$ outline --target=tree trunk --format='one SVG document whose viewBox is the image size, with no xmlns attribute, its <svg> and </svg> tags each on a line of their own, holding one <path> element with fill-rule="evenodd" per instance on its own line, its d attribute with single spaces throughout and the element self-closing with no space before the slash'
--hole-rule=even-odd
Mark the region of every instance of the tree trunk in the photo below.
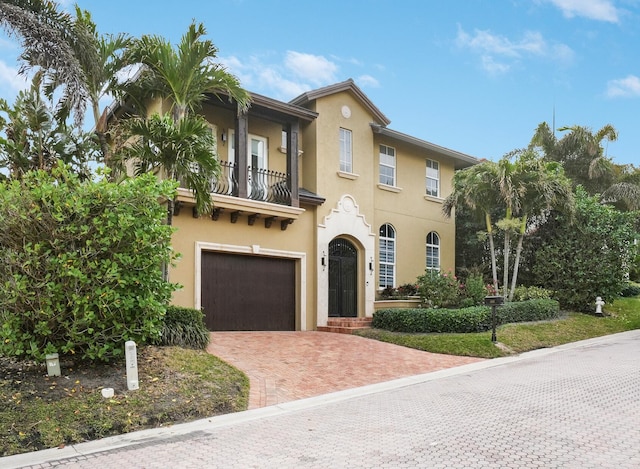
<svg viewBox="0 0 640 469">
<path fill-rule="evenodd" d="M 516 256 L 514 262 L 514 269 L 512 277 L 510 293 L 509 294 L 509 301 L 512 301 L 517 283 L 517 279 L 520 259 L 526 227 L 527 220 L 528 218 L 526 214 L 522 216 L 522 219 L 518 242 L 516 250 Z"/>
<path fill-rule="evenodd" d="M 504 238 L 503 268 L 503 297 L 506 299 L 508 295 L 509 275 L 509 265 L 510 243 L 510 233 L 508 229 L 504 231 L 505 240 Z"/>
<path fill-rule="evenodd" d="M 512 302 L 513 298 L 516 286 L 519 266 L 520 257 L 523 243 L 524 233 L 521 233 L 519 237 L 516 252 L 514 264 L 514 269 L 511 283 L 511 287 L 508 300 Z"/>
<path fill-rule="evenodd" d="M 492 275 L 493 285 L 496 293 L 498 292 L 498 288 L 497 271 L 495 251 L 493 236 L 491 220 L 489 213 L 485 213 L 485 218 L 489 240 L 492 266 Z"/>
</svg>

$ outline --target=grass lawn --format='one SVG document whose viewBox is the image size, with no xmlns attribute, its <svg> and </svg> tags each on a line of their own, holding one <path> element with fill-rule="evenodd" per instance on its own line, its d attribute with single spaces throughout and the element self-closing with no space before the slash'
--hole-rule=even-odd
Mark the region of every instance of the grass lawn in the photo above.
<svg viewBox="0 0 640 469">
<path fill-rule="evenodd" d="M 618 299 L 613 304 L 604 306 L 605 318 L 586 314 L 571 313 L 559 320 L 530 323 L 504 325 L 497 328 L 497 339 L 499 343 L 504 344 L 504 348 L 498 347 L 491 342 L 491 332 L 460 334 L 418 334 L 398 333 L 375 329 L 360 331 L 358 335 L 430 352 L 487 358 L 494 358 L 541 348 L 554 346 L 586 339 L 640 328 L 640 297 Z"/>
<path fill-rule="evenodd" d="M 124 362 L 111 365 L 99 364 L 62 364 L 62 377 L 49 377 L 41 364 L 32 364 L 0 358 L 0 457 L 97 439 L 143 429 L 163 426 L 247 409 L 250 382 L 243 373 L 205 352 L 175 347 L 157 347 L 147 346 L 138 348 L 138 369 L 140 390 L 128 391 L 126 385 L 126 370 Z M 100 390 L 105 387 L 114 387 L 114 398 L 104 399 Z"/>
</svg>

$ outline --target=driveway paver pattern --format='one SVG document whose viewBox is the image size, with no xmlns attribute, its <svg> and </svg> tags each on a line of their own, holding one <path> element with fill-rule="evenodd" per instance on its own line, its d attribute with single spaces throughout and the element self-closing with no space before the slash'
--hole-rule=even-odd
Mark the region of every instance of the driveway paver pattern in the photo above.
<svg viewBox="0 0 640 469">
<path fill-rule="evenodd" d="M 250 378 L 250 390 L 249 409 L 273 405 L 328 393 L 458 366 L 482 360 L 477 358 L 430 353 L 351 335 L 322 332 L 308 331 L 304 332 L 212 332 L 208 351 L 243 371 Z"/>
<path fill-rule="evenodd" d="M 31 466 L 46 467 L 119 469 L 124 467 L 141 468 L 376 468 L 598 468 L 637 469 L 640 465 L 640 330 L 508 358 L 486 361 L 380 384 L 191 423 L 168 429 L 141 432 L 100 442 L 75 445 L 75 455 Z M 0 467 L 18 467 L 21 458 L 0 458 Z"/>
</svg>

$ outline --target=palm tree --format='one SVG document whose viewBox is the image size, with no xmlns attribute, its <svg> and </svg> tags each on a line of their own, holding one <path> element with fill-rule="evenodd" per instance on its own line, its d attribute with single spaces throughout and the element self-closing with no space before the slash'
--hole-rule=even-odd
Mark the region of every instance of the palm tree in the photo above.
<svg viewBox="0 0 640 469">
<path fill-rule="evenodd" d="M 176 135 L 188 136 L 184 132 L 192 131 L 198 132 L 191 137 L 204 143 L 204 120 L 194 118 L 195 114 L 209 95 L 224 95 L 237 102 L 239 112 L 247 111 L 251 97 L 240 85 L 238 79 L 215 62 L 217 49 L 211 41 L 202 38 L 206 33 L 204 25 L 192 23 L 175 49 L 167 40 L 157 36 L 145 36 L 132 42 L 124 57 L 126 64 L 137 64 L 141 67 L 135 79 L 124 84 L 120 90 L 122 99 L 138 110 L 143 120 L 147 117 L 146 105 L 160 98 L 168 107 L 169 119 L 155 115 L 148 116 L 149 121 L 145 126 L 140 119 L 124 126 L 129 135 L 140 137 L 147 147 L 161 149 L 166 147 L 166 143 L 156 139 Z M 186 157 L 187 153 L 166 158 L 159 153 L 154 155 L 141 151 L 137 154 L 139 168 L 162 169 L 166 177 L 184 179 L 194 193 L 197 207 L 201 212 L 211 207 L 210 192 L 210 176 L 217 174 L 218 167 L 212 139 L 207 151 L 202 146 L 197 149 L 198 158 Z M 168 222 L 171 222 L 173 201 L 168 201 Z M 203 171 L 206 178 L 195 173 Z M 170 153 L 179 154 L 174 148 Z M 210 161 L 205 161 L 206 152 Z M 169 122 L 174 124 L 170 130 Z"/>
<path fill-rule="evenodd" d="M 136 175 L 151 172 L 170 179 L 182 181 L 188 189 L 193 190 L 196 200 L 196 209 L 201 213 L 211 210 L 212 206 L 209 188 L 213 177 L 218 174 L 219 164 L 217 158 L 212 158 L 211 153 L 216 141 L 205 119 L 198 115 L 185 117 L 176 124 L 169 115 L 154 114 L 148 118 L 134 117 L 127 120 L 122 124 L 126 127 L 125 133 L 137 136 L 136 141 L 123 146 L 119 153 L 121 158 L 134 162 L 134 171 Z M 172 224 L 173 200 L 168 200 L 167 224 Z"/>
<path fill-rule="evenodd" d="M 555 161 L 562 164 L 566 175 L 573 181 L 574 186 L 581 185 L 592 195 L 604 192 L 613 182 L 615 174 L 614 166 L 603 147 L 603 141 L 617 141 L 617 131 L 609 123 L 594 133 L 591 129 L 581 126 L 561 127 L 559 131 L 569 131 L 559 140 L 544 121 L 538 126 L 530 143 L 530 148 L 541 149 L 547 161 Z"/>
<path fill-rule="evenodd" d="M 19 92 L 13 106 L 9 106 L 4 100 L 0 100 L 0 127 L 4 132 L 5 138 L 0 137 L 0 167 L 7 169 L 9 178 L 20 179 L 28 171 L 37 169 L 49 171 L 59 162 L 69 165 L 78 174 L 85 179 L 91 174 L 87 163 L 96 156 L 97 149 L 91 135 L 57 117 L 51 102 L 46 100 L 41 91 L 42 72 L 35 75 L 30 89 Z"/>
<path fill-rule="evenodd" d="M 92 39 L 85 29 L 77 27 L 72 17 L 67 13 L 59 11 L 56 3 L 45 0 L 3 0 L 0 4 L 0 24 L 7 33 L 20 38 L 23 51 L 20 58 L 24 64 L 19 71 L 23 73 L 32 68 L 37 68 L 45 71 L 56 70 L 58 83 L 64 86 L 64 92 L 69 108 L 73 110 L 76 125 L 81 125 L 89 96 L 85 84 L 85 76 L 81 62 L 75 51 L 80 50 L 88 56 L 93 55 Z"/>
<path fill-rule="evenodd" d="M 218 50 L 210 40 L 202 39 L 206 32 L 204 25 L 192 23 L 175 49 L 171 44 L 162 37 L 146 35 L 135 41 L 127 51 L 125 59 L 128 64 L 140 64 L 142 67 L 138 76 L 123 88 L 128 99 L 133 98 L 143 111 L 150 100 L 159 98 L 167 100 L 170 107 L 170 112 L 175 122 L 199 110 L 203 102 L 211 95 L 219 96 L 223 94 L 237 102 L 239 112 L 246 111 L 250 103 L 250 96 L 240 85 L 238 79 L 215 61 Z"/>
<path fill-rule="evenodd" d="M 452 192 L 445 200 L 442 208 L 443 214 L 447 217 L 451 217 L 454 209 L 460 206 L 466 207 L 472 212 L 484 218 L 489 241 L 491 258 L 493 287 L 498 292 L 497 268 L 493 232 L 492 210 L 500 204 L 499 177 L 499 170 L 496 163 L 489 161 L 485 161 L 480 164 L 465 169 L 455 173 L 452 183 L 453 187 Z"/>
<path fill-rule="evenodd" d="M 551 209 L 560 209 L 570 217 L 574 210 L 574 199 L 570 180 L 564 175 L 564 171 L 561 165 L 555 162 L 546 162 L 530 149 L 520 153 L 515 163 L 516 169 L 512 182 L 516 189 L 514 193 L 517 197 L 516 210 L 518 225 L 518 240 L 516 251 L 509 295 L 509 301 L 512 301 L 517 283 L 518 272 L 524 237 L 528 232 L 533 231 L 541 224 L 545 216 Z"/>
<path fill-rule="evenodd" d="M 76 17 L 74 23 L 75 31 L 82 31 L 84 37 L 88 38 L 90 51 L 83 49 L 88 46 L 83 42 L 73 41 L 72 47 L 81 67 L 84 79 L 83 83 L 94 122 L 94 130 L 99 142 L 103 161 L 110 167 L 111 159 L 109 143 L 107 137 L 107 121 L 106 110 L 101 110 L 100 101 L 103 97 L 112 93 L 119 84 L 119 74 L 127 65 L 122 56 L 123 52 L 131 43 L 132 39 L 127 34 L 105 35 L 99 34 L 90 14 L 87 10 L 83 10 L 76 6 Z M 59 70 L 53 69 L 48 74 L 49 81 L 48 92 L 53 93 L 60 83 Z M 71 104 L 70 96 L 66 93 L 60 105 L 61 115 L 68 111 Z"/>
</svg>

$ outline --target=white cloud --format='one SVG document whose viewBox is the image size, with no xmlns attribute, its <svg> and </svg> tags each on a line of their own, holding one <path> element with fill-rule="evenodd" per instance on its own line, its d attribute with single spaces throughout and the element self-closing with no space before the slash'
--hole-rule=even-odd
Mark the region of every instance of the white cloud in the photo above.
<svg viewBox="0 0 640 469">
<path fill-rule="evenodd" d="M 17 69 L 8 65 L 3 61 L 0 60 L 0 83 L 2 83 L 3 94 L 11 94 L 15 95 L 19 90 L 27 89 L 30 85 L 30 79 L 23 75 L 19 75 Z"/>
<path fill-rule="evenodd" d="M 488 72 L 493 75 L 502 74 L 507 72 L 511 67 L 507 64 L 496 62 L 494 58 L 490 56 L 482 56 L 481 59 L 483 68 Z"/>
<path fill-rule="evenodd" d="M 458 25 L 458 32 L 456 42 L 459 47 L 468 49 L 479 54 L 484 69 L 490 73 L 495 74 L 504 73 L 511 69 L 512 63 L 525 58 L 534 56 L 556 60 L 567 63 L 573 59 L 573 51 L 569 46 L 559 43 L 550 45 L 538 31 L 526 31 L 520 40 L 513 40 L 507 37 L 494 34 L 487 30 L 475 30 L 472 36 Z"/>
<path fill-rule="evenodd" d="M 259 56 L 255 55 L 245 60 L 235 56 L 219 57 L 220 63 L 231 73 L 238 77 L 242 86 L 248 90 L 285 101 L 292 99 L 311 89 L 329 85 L 347 77 L 339 78 L 340 64 L 351 71 L 365 67 L 363 63 L 355 59 L 341 59 L 336 56 L 326 57 L 289 50 L 283 55 L 270 52 Z M 353 74 L 358 77 L 356 81 L 361 87 L 376 88 L 381 84 L 372 74 Z"/>
<path fill-rule="evenodd" d="M 366 87 L 373 88 L 378 88 L 380 85 L 379 81 L 373 77 L 369 75 L 362 75 L 355 80 L 358 84 L 360 86 L 366 88 Z"/>
<path fill-rule="evenodd" d="M 606 95 L 611 98 L 626 97 L 640 97 L 640 78 L 633 75 L 628 75 L 626 78 L 610 80 L 607 85 Z"/>
<path fill-rule="evenodd" d="M 289 80 L 283 77 L 275 70 L 267 68 L 262 70 L 261 70 L 258 76 L 261 88 L 265 86 L 272 90 L 276 90 L 276 95 L 291 98 L 295 97 L 309 90 L 311 88 L 306 84 Z"/>
<path fill-rule="evenodd" d="M 619 12 L 611 0 L 549 0 L 548 1 L 561 10 L 564 16 L 568 18 L 572 18 L 578 16 L 600 21 L 616 23 L 619 21 Z"/>
<path fill-rule="evenodd" d="M 287 51 L 285 58 L 285 67 L 296 76 L 317 85 L 324 85 L 336 81 L 335 75 L 338 69 L 337 65 L 324 57 L 292 51 Z"/>
</svg>

